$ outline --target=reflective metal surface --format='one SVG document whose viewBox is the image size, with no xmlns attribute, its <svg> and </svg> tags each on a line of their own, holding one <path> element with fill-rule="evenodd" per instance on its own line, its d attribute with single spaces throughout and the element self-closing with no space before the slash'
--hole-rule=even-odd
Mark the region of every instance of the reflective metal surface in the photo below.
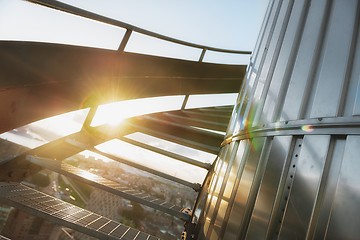
<svg viewBox="0 0 360 240">
<path fill-rule="evenodd" d="M 273 215 L 273 205 L 276 205 L 275 201 L 280 199 L 276 199 L 279 186 L 283 186 L 284 179 L 282 176 L 284 171 L 287 170 L 287 157 L 290 150 L 292 137 L 288 136 L 281 137 L 275 137 L 272 144 L 266 167 L 267 170 L 264 174 L 260 187 L 258 196 L 255 202 L 254 208 L 249 224 L 249 229 L 247 235 L 248 238 L 253 239 L 265 239 L 267 232 L 267 227 Z"/>
<path fill-rule="evenodd" d="M 197 235 L 198 239 L 357 239 L 360 235 L 359 201 L 360 197 L 359 183 L 360 127 L 359 107 L 360 91 L 360 46 L 359 42 L 360 2 L 355 0 L 312 1 L 308 0 L 295 1 L 273 0 L 269 4 L 261 32 L 242 86 L 221 150 L 212 175 L 218 177 L 213 191 L 208 191 L 208 201 L 204 208 L 207 214 L 199 217 Z M 223 173 L 224 161 L 232 165 L 225 167 L 230 169 Z M 239 141 L 238 150 L 228 146 Z M 225 160 L 233 155 L 235 159 Z"/>
<path fill-rule="evenodd" d="M 58 199 L 18 183 L 2 183 L 0 185 L 0 195 L 5 202 L 23 210 L 28 211 L 38 216 L 48 218 L 57 223 L 77 230 L 99 239 L 150 239 L 155 240 L 160 239 L 109 219 Z"/>
<path fill-rule="evenodd" d="M 351 136 L 347 138 L 340 170 L 335 193 L 330 211 L 329 222 L 327 227 L 326 238 L 329 239 L 337 239 L 342 238 L 355 239 L 359 237 L 359 233 L 360 219 L 358 214 L 359 210 L 360 193 L 359 184 L 360 179 L 359 175 L 360 165 L 358 159 L 360 152 L 360 136 Z"/>
</svg>

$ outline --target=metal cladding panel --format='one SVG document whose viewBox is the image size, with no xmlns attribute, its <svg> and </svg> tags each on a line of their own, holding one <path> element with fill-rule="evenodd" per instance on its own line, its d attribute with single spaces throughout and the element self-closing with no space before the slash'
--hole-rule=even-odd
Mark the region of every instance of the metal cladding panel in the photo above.
<svg viewBox="0 0 360 240">
<path fill-rule="evenodd" d="M 307 12 L 307 17 L 304 22 L 305 25 L 301 36 L 299 36 L 300 40 L 297 53 L 295 57 L 295 60 L 288 88 L 284 89 L 286 96 L 283 103 L 276 103 L 284 105 L 280 114 L 280 120 L 291 119 L 297 119 L 301 117 L 301 113 L 305 103 L 303 103 L 307 98 L 311 85 L 313 72 L 316 67 L 316 60 L 320 43 L 319 40 L 323 31 L 322 27 L 327 10 L 328 1 L 314 1 Z M 286 79 L 282 80 L 286 82 Z"/>
<path fill-rule="evenodd" d="M 256 63 L 254 69 L 256 72 L 252 73 L 247 81 L 248 83 L 246 91 L 246 95 L 244 99 L 244 102 L 241 107 L 244 112 L 242 116 L 247 121 L 240 121 L 236 127 L 235 126 L 235 131 L 244 129 L 250 124 L 254 117 L 255 112 L 260 100 L 261 94 L 265 86 L 267 77 L 269 73 L 271 74 L 273 69 L 272 67 L 277 58 L 279 51 L 280 44 L 278 44 L 280 39 L 283 34 L 282 22 L 288 17 L 288 11 L 291 4 L 287 0 L 286 3 L 280 5 L 276 12 L 276 24 L 272 24 L 271 35 L 268 39 L 272 39 L 267 41 L 264 47 L 265 47 L 264 53 L 261 58 L 258 69 L 256 67 Z"/>
<path fill-rule="evenodd" d="M 207 234 L 211 234 L 212 230 L 209 228 L 211 221 L 214 221 L 216 217 L 219 223 L 219 217 L 220 216 L 214 216 L 214 220 L 211 220 L 212 215 L 217 202 L 219 201 L 216 211 L 220 210 L 219 209 L 219 205 L 220 203 L 220 208 L 224 209 L 224 204 L 232 203 L 235 196 L 235 189 L 238 184 L 239 169 L 243 169 L 244 165 L 244 158 L 248 155 L 250 143 L 246 140 L 234 144 L 236 151 L 230 151 L 227 144 L 221 151 L 219 157 L 214 166 L 214 170 L 209 176 L 209 181 L 211 181 L 208 188 L 203 188 L 207 195 L 206 206 L 202 212 L 202 214 L 199 219 L 198 229 L 197 231 L 198 239 L 206 239 Z M 228 165 L 228 169 L 226 171 L 228 175 L 226 181 L 221 181 L 226 185 L 222 187 L 223 192 L 221 197 L 217 197 L 220 195 L 215 195 L 215 187 L 219 180 L 218 179 L 223 168 L 224 161 L 222 160 L 228 153 L 232 154 L 228 157 L 229 161 L 232 161 L 231 165 Z M 228 219 L 229 212 L 218 211 L 218 215 L 224 215 L 224 219 L 220 221 L 223 221 Z M 231 189 L 228 189 L 230 185 Z M 227 203 L 223 202 L 227 200 Z"/>
<path fill-rule="evenodd" d="M 232 202 L 231 199 L 235 197 L 232 194 L 236 185 L 238 181 L 237 175 L 241 165 L 242 161 L 242 157 L 246 153 L 247 149 L 248 146 L 246 141 L 240 141 L 239 144 L 238 149 L 232 163 L 228 179 L 227 178 L 226 184 L 224 188 L 224 192 L 221 200 L 220 207 L 226 211 L 223 211 L 219 210 L 218 215 L 216 219 L 217 225 L 214 226 L 216 227 L 215 231 L 218 232 L 224 224 L 223 222 L 227 220 L 228 218 L 229 212 L 225 210 L 227 209 L 230 202 Z M 221 235 L 222 233 L 218 234 Z"/>
<path fill-rule="evenodd" d="M 275 17 L 271 15 L 275 13 L 271 10 L 274 8 L 274 1 L 271 1 L 266 10 L 266 12 L 261 26 L 260 33 L 260 34 L 256 42 L 254 51 L 252 53 L 251 58 L 251 62 L 255 62 L 255 60 L 259 54 L 259 53 L 261 49 L 260 45 L 264 43 L 265 35 L 265 29 L 267 29 L 267 25 L 272 22 L 269 20 L 271 17 Z M 248 65 L 247 73 L 249 73 L 252 66 L 253 65 Z"/>
<path fill-rule="evenodd" d="M 308 234 L 309 238 L 318 239 L 322 239 L 325 235 L 328 227 L 329 219 L 331 212 L 332 205 L 337 185 L 345 147 L 346 143 L 346 139 L 340 137 L 340 138 L 334 138 L 329 147 L 328 165 L 325 169 L 325 173 L 327 178 L 326 184 L 322 185 L 319 191 L 319 200 L 316 205 L 314 211 L 314 216 L 311 222 L 311 227 Z"/>
<path fill-rule="evenodd" d="M 274 75 L 275 66 L 284 66 L 286 63 L 279 63 L 279 65 L 276 65 L 273 63 L 281 61 L 285 57 L 279 59 L 281 53 L 287 53 L 288 46 L 288 42 L 292 43 L 291 41 L 285 42 L 284 37 L 287 27 L 289 23 L 289 18 L 293 7 L 294 1 L 286 1 L 286 4 L 282 4 L 279 14 L 278 22 L 281 22 L 281 24 L 276 24 L 274 30 L 274 35 L 271 40 L 269 44 L 269 49 L 265 57 L 260 74 L 258 75 L 259 79 L 254 95 L 254 99 L 247 104 L 251 106 L 251 111 L 249 117 L 251 116 L 252 124 L 255 124 L 262 108 L 263 108 L 265 97 L 263 97 L 267 95 L 271 81 L 270 80 L 274 76 L 274 79 L 277 79 Z"/>
<path fill-rule="evenodd" d="M 235 195 L 232 203 L 229 204 L 229 208 L 231 208 L 228 220 L 227 225 L 222 227 L 226 227 L 224 235 L 224 239 L 237 239 L 239 232 L 240 227 L 244 224 L 244 214 L 246 210 L 246 205 L 249 195 L 253 179 L 255 175 L 255 171 L 261 155 L 261 150 L 265 140 L 264 138 L 256 138 L 250 143 L 248 154 L 241 160 L 244 162 L 239 169 L 240 170 L 238 175 L 239 181 L 238 186 L 236 186 L 236 191 L 232 193 Z"/>
<path fill-rule="evenodd" d="M 208 217 L 211 219 L 210 225 L 214 227 L 208 231 L 207 235 L 213 237 L 214 234 L 216 239 L 221 229 L 222 222 L 223 222 L 226 209 L 228 202 L 228 198 L 225 193 L 225 189 L 228 184 L 229 177 L 232 169 L 232 166 L 237 159 L 235 161 L 235 156 L 234 156 L 237 151 L 238 146 L 238 142 L 233 142 L 231 147 L 229 149 L 224 160 L 224 164 L 221 171 L 223 174 L 220 181 L 218 181 L 216 189 L 218 189 L 218 192 L 216 192 L 217 197 L 216 199 L 216 203 L 214 207 L 213 215 Z"/>
<path fill-rule="evenodd" d="M 357 239 L 360 235 L 360 217 L 359 213 L 360 191 L 359 183 L 360 179 L 359 173 L 360 169 L 360 162 L 358 161 L 360 154 L 360 136 L 349 136 L 346 141 L 345 149 L 336 189 L 335 195 L 332 204 L 329 222 L 326 231 L 326 239 Z"/>
<path fill-rule="evenodd" d="M 293 6 L 294 10 L 293 14 L 291 14 L 284 37 L 283 44 L 281 47 L 277 63 L 274 67 L 274 72 L 272 78 L 268 78 L 269 85 L 270 85 L 268 90 L 262 98 L 261 100 L 265 101 L 263 109 L 260 106 L 257 111 L 256 119 L 255 123 L 260 121 L 267 122 L 271 122 L 278 111 L 279 104 L 276 104 L 284 98 L 283 94 L 283 90 L 287 85 L 289 81 L 283 81 L 284 78 L 289 78 L 289 74 L 292 70 L 294 58 L 293 57 L 298 49 L 298 38 L 303 26 L 302 22 L 304 18 L 307 4 L 301 1 L 295 1 Z M 259 119 L 261 116 L 263 120 Z"/>
<path fill-rule="evenodd" d="M 208 197 L 208 205 L 205 211 L 205 217 L 204 222 L 205 222 L 204 226 L 205 232 L 211 232 L 212 226 L 214 223 L 214 217 L 218 213 L 219 204 L 218 202 L 221 197 L 223 193 L 223 186 L 226 182 L 226 178 L 228 177 L 230 169 L 229 165 L 229 161 L 231 157 L 232 150 L 238 146 L 233 144 L 228 145 L 230 146 L 224 148 L 218 160 L 218 163 L 215 168 L 215 174 L 210 186 L 210 193 Z"/>
<path fill-rule="evenodd" d="M 229 148 L 226 151 L 237 151 L 236 155 L 227 152 L 227 156 L 235 156 L 227 173 L 221 173 L 219 166 L 215 167 L 215 175 L 227 176 L 227 184 L 216 184 L 216 191 L 209 193 L 209 200 L 217 193 L 221 193 L 212 206 L 214 214 L 208 215 L 208 225 L 197 233 L 200 239 L 356 239 L 360 236 L 359 177 L 360 115 L 360 0 L 305 0 L 293 1 L 271 0 L 269 5 L 258 41 L 248 69 L 222 145 L 223 149 L 234 142 L 240 141 L 238 150 Z"/>
<path fill-rule="evenodd" d="M 338 115 L 338 111 L 342 108 L 342 98 L 343 90 L 347 83 L 346 74 L 350 66 L 349 61 L 352 51 L 352 46 L 353 36 L 357 32 L 353 30 L 355 24 L 358 0 L 347 0 L 344 5 L 344 1 L 337 0 L 332 2 L 332 6 L 330 10 L 329 18 L 327 23 L 326 34 L 322 44 L 322 50 L 320 60 L 317 64 L 317 74 L 316 78 L 317 86 L 311 90 L 315 90 L 314 100 L 313 101 L 310 114 L 310 118 L 323 117 L 334 117 Z"/>
<path fill-rule="evenodd" d="M 346 97 L 346 102 L 345 100 L 343 115 L 345 116 L 360 115 L 360 48 L 358 47 L 354 50 L 354 59 L 352 64 L 353 66 L 350 73 L 348 91 Z M 357 41 L 356 46 L 360 46 L 360 38 L 359 36 L 360 32 L 358 32 Z"/>
<path fill-rule="evenodd" d="M 206 190 L 206 194 L 205 207 L 203 208 L 202 213 L 200 217 L 199 222 L 203 222 L 201 228 L 198 232 L 207 232 L 209 228 L 211 219 L 208 218 L 208 216 L 211 216 L 215 205 L 216 204 L 217 196 L 214 196 L 216 186 L 222 171 L 221 170 L 223 166 L 224 162 L 224 158 L 230 145 L 226 145 L 223 149 L 222 148 L 219 155 L 216 161 L 212 172 L 208 175 L 209 180 L 209 184 L 208 188 L 203 190 Z"/>
<path fill-rule="evenodd" d="M 275 201 L 279 201 L 280 200 L 275 198 L 278 191 L 279 185 L 284 185 L 280 183 L 285 181 L 283 179 L 284 172 L 288 166 L 288 157 L 291 145 L 292 136 L 282 136 L 280 137 L 275 137 L 271 147 L 267 165 L 266 166 L 267 171 L 264 173 L 259 190 L 259 194 L 256 199 L 254 208 L 249 224 L 249 229 L 247 234 L 247 238 L 254 239 L 263 239 L 266 237 L 267 229 L 272 213 L 277 209 L 272 205 L 275 205 Z"/>
<path fill-rule="evenodd" d="M 296 168 L 293 184 L 288 198 L 284 217 L 281 221 L 283 222 L 279 235 L 280 239 L 305 239 L 307 233 L 308 225 L 312 216 L 313 211 L 319 189 L 321 179 L 323 172 L 328 151 L 328 147 L 330 140 L 330 136 L 305 136 L 302 144 L 303 146 L 298 159 L 298 162 L 293 164 L 290 168 Z"/>
<path fill-rule="evenodd" d="M 230 145 L 231 151 L 226 151 L 227 153 L 224 158 L 222 168 L 221 166 L 219 177 L 216 186 L 212 195 L 212 205 L 206 217 L 206 220 L 210 219 L 209 226 L 212 226 L 207 232 L 207 239 L 210 235 L 210 234 L 215 232 L 219 234 L 221 223 L 223 221 L 226 208 L 226 203 L 228 202 L 228 198 L 224 200 L 224 191 L 227 184 L 228 180 L 235 157 L 234 154 L 236 153 L 238 146 L 238 142 L 234 142 Z"/>
</svg>

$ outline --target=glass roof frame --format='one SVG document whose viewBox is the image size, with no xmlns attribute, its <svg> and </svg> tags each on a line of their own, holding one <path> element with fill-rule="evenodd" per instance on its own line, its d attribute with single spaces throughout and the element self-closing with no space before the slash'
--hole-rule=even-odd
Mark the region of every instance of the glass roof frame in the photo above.
<svg viewBox="0 0 360 240">
<path fill-rule="evenodd" d="M 197 44 L 181 40 L 160 34 L 141 28 L 125 23 L 121 21 L 117 20 L 94 13 L 62 2 L 54 0 L 27 0 L 27 1 L 64 12 L 96 21 L 125 29 L 126 31 L 122 38 L 121 42 L 119 44 L 118 51 L 122 52 L 126 51 L 127 45 L 131 37 L 133 32 L 149 37 L 182 46 L 196 49 L 200 50 L 200 56 L 198 56 L 198 59 L 187 59 L 190 60 L 201 62 L 205 61 L 211 63 L 233 64 L 237 64 L 238 62 L 234 56 L 238 55 L 243 58 L 245 56 L 250 56 L 251 51 L 247 51 L 235 50 L 219 48 Z M 226 60 L 228 58 L 220 55 L 229 54 L 229 58 L 230 59 Z M 220 60 L 216 57 L 216 53 L 221 59 L 225 59 L 224 60 Z M 207 57 L 207 51 L 211 52 L 210 53 L 209 57 Z M 167 56 L 172 58 L 175 56 Z M 179 58 L 179 55 L 174 58 Z M 153 52 L 149 54 L 155 54 Z"/>
</svg>

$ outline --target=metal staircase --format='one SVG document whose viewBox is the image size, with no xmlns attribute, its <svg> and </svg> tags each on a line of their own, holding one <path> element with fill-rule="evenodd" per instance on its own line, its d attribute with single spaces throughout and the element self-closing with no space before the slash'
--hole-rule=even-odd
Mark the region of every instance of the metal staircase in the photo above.
<svg viewBox="0 0 360 240">
<path fill-rule="evenodd" d="M 5 117 L 0 118 L 0 133 L 11 131 L 16 133 L 16 129 L 32 122 L 59 114 L 80 109 L 89 109 L 81 129 L 75 133 L 58 138 L 31 149 L 4 140 L 0 141 L 7 146 L 0 156 L 0 202 L 61 225 L 100 239 L 159 239 L 155 237 L 40 191 L 36 186 L 29 187 L 27 180 L 43 169 L 63 175 L 75 182 L 79 182 L 154 209 L 181 220 L 186 223 L 187 228 L 191 227 L 193 205 L 181 206 L 168 202 L 153 195 L 108 178 L 68 164 L 66 160 L 86 150 L 188 188 L 192 191 L 200 192 L 203 182 L 193 182 L 114 154 L 101 150 L 97 146 L 111 140 L 119 140 L 136 147 L 165 157 L 172 161 L 178 161 L 205 172 L 210 170 L 222 143 L 231 114 L 233 106 L 200 107 L 191 109 L 185 108 L 190 96 L 200 94 L 214 94 L 237 93 L 247 66 L 206 63 L 202 61 L 208 51 L 236 54 L 250 54 L 250 52 L 221 49 L 186 42 L 151 32 L 53 0 L 31 0 L 31 2 L 72 14 L 126 29 L 126 33 L 119 45 L 118 51 L 114 51 L 56 44 L 8 41 L 0 41 L 0 65 L 4 69 L 0 73 L 0 79 L 6 79 L 0 83 L 0 114 Z M 171 95 L 183 95 L 184 99 L 181 110 L 155 113 L 126 119 L 118 128 L 111 128 L 107 125 L 90 126 L 99 106 L 105 103 L 122 100 Z M 202 49 L 198 61 L 188 61 L 126 52 L 125 49 L 133 31 L 177 44 Z M 212 162 L 204 161 L 130 138 L 132 133 L 140 133 L 197 151 L 214 155 Z"/>
</svg>

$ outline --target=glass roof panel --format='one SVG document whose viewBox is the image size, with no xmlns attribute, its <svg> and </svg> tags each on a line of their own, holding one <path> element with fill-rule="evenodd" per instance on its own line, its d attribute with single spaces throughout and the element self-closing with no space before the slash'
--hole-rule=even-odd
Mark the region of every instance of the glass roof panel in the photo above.
<svg viewBox="0 0 360 240">
<path fill-rule="evenodd" d="M 0 138 L 20 145 L 31 149 L 35 148 L 64 136 L 80 131 L 88 113 L 89 109 L 83 109 L 71 112 L 40 120 L 7 132 L 0 134 Z"/>
<path fill-rule="evenodd" d="M 86 151 L 83 151 L 79 153 L 78 154 L 71 157 L 69 158 L 72 158 L 78 155 L 80 155 L 86 158 L 86 159 L 90 158 L 97 161 L 98 160 L 105 162 L 112 162 L 113 160 L 102 155 L 88 150 L 84 150 Z"/>
<path fill-rule="evenodd" d="M 122 174 L 118 174 L 124 172 L 122 171 L 130 172 L 137 175 L 152 175 L 142 171 L 138 169 L 116 161 L 100 154 L 87 150 L 86 150 L 79 153 L 68 158 L 64 159 L 64 162 L 95 174 L 100 176 L 107 177 L 104 173 L 107 168 L 117 174 L 115 178 L 118 180 L 123 178 Z M 112 179 L 113 177 L 109 178 Z"/>
<path fill-rule="evenodd" d="M 202 50 L 197 48 L 190 47 L 178 44 L 163 40 L 138 33 L 132 33 L 132 34 L 128 43 L 126 46 L 125 51 L 130 52 L 145 54 L 157 56 L 167 57 L 187 60 L 198 61 Z"/>
<path fill-rule="evenodd" d="M 141 176 L 147 176 L 154 177 L 155 175 L 148 173 L 136 168 L 114 160 L 100 154 L 87 150 L 85 150 L 64 160 L 64 162 L 82 169 L 104 177 L 109 177 L 104 174 L 104 168 L 111 168 L 112 171 L 115 172 L 115 177 L 116 180 L 122 179 L 124 178 L 123 174 L 118 174 L 124 171 Z M 112 180 L 114 177 L 111 177 Z"/>
<path fill-rule="evenodd" d="M 121 123 L 124 119 L 136 116 L 152 113 L 166 111 L 177 110 L 181 109 L 182 104 L 185 96 L 168 96 L 136 99 L 122 101 L 101 105 L 99 106 L 93 119 L 91 126 L 96 126 L 100 125 L 105 124 L 115 125 Z"/>
<path fill-rule="evenodd" d="M 127 143 L 117 139 L 114 139 L 96 146 L 97 149 L 108 154 L 131 161 L 156 170 L 176 177 L 191 182 L 202 183 L 207 173 L 206 169 L 203 169 L 184 163 L 163 155 L 141 148 Z"/>
<path fill-rule="evenodd" d="M 234 105 L 236 101 L 238 93 L 228 93 L 224 94 L 206 94 L 190 95 L 187 102 L 185 109 L 199 108 L 206 107 L 223 106 L 227 106 Z"/>
<path fill-rule="evenodd" d="M 0 39 L 14 41 L 29 41 L 55 43 L 109 49 L 115 50 L 119 47 L 121 40 L 124 35 L 126 30 L 121 28 L 80 17 L 24 1 L 14 0 L 2 0 L 0 3 Z"/>
<path fill-rule="evenodd" d="M 216 156 L 216 155 L 195 149 L 185 146 L 172 142 L 155 137 L 143 133 L 137 132 L 124 136 L 127 138 L 156 147 L 157 148 L 161 149 L 174 153 L 197 160 L 201 162 L 207 163 L 211 163 L 215 160 Z"/>
<path fill-rule="evenodd" d="M 246 65 L 249 64 L 250 60 L 250 55 L 242 54 L 237 54 L 218 52 L 207 50 L 203 60 L 203 62 L 215 63 L 228 64 L 242 64 Z"/>
</svg>

